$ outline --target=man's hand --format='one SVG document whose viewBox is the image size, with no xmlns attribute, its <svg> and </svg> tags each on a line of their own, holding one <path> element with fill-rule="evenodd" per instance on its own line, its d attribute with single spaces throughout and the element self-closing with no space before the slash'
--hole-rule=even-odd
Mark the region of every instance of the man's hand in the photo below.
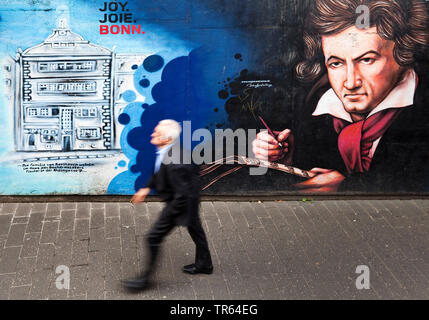
<svg viewBox="0 0 429 320">
<path fill-rule="evenodd" d="M 144 201 L 146 197 L 149 193 L 151 189 L 149 188 L 141 188 L 138 192 L 137 191 L 131 199 L 131 201 L 133 204 L 137 204 L 140 203 Z"/>
<path fill-rule="evenodd" d="M 277 136 L 277 140 L 270 135 L 267 131 L 263 131 L 258 134 L 255 139 L 252 143 L 252 150 L 256 158 L 259 159 L 271 161 L 278 161 L 282 160 L 281 162 L 287 165 L 291 165 L 294 146 L 294 138 L 292 133 L 290 129 L 286 129 L 282 131 L 274 131 L 273 133 Z M 281 141 L 282 147 L 277 144 Z"/>
<path fill-rule="evenodd" d="M 310 172 L 318 174 L 312 178 L 300 183 L 293 185 L 295 187 L 299 190 L 300 193 L 314 193 L 337 192 L 338 188 L 345 178 L 341 173 L 335 170 L 317 168 L 313 168 Z"/>
</svg>

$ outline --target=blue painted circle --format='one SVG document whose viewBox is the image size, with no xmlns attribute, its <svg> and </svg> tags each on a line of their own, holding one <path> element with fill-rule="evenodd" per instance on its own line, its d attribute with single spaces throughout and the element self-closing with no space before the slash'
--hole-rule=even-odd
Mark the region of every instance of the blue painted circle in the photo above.
<svg viewBox="0 0 429 320">
<path fill-rule="evenodd" d="M 132 173 L 136 173 L 139 172 L 139 169 L 137 165 L 133 165 L 130 169 L 130 170 Z"/>
<path fill-rule="evenodd" d="M 130 121 L 131 120 L 129 115 L 125 113 L 123 113 L 119 115 L 118 119 L 119 123 L 122 123 L 120 124 L 125 125 L 129 123 Z"/>
<path fill-rule="evenodd" d="M 162 57 L 158 55 L 151 55 L 144 60 L 143 65 L 144 69 L 149 72 L 155 72 L 160 70 L 164 65 L 164 61 Z"/>
<path fill-rule="evenodd" d="M 122 95 L 123 99 L 128 102 L 132 102 L 136 100 L 136 94 L 135 92 L 131 90 L 129 90 L 125 91 Z"/>
<path fill-rule="evenodd" d="M 150 85 L 150 81 L 147 79 L 143 79 L 139 82 L 140 86 L 141 86 L 145 88 L 149 87 Z"/>
<path fill-rule="evenodd" d="M 118 166 L 123 167 L 127 166 L 126 165 L 126 161 L 122 160 L 118 162 Z"/>
<path fill-rule="evenodd" d="M 138 65 L 134 64 L 134 66 L 133 64 L 131 68 L 134 70 L 136 70 L 138 67 Z"/>
</svg>

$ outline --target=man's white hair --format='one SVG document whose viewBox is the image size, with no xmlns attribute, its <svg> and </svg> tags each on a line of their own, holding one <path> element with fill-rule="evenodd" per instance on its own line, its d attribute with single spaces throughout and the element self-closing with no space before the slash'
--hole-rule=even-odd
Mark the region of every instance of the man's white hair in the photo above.
<svg viewBox="0 0 429 320">
<path fill-rule="evenodd" d="M 181 126 L 177 121 L 170 119 L 166 119 L 159 122 L 160 123 L 158 124 L 163 126 L 162 132 L 164 133 L 162 135 L 163 139 L 167 140 L 171 138 L 173 142 L 174 141 L 179 138 L 181 131 Z"/>
</svg>

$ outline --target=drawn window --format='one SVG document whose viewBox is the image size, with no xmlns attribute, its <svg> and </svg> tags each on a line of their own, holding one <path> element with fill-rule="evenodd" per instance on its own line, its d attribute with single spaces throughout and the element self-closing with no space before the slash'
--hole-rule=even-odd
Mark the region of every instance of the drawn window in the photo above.
<svg viewBox="0 0 429 320">
<path fill-rule="evenodd" d="M 93 118 L 97 116 L 97 108 L 80 108 L 76 109 L 76 115 L 77 117 L 86 118 Z"/>
<path fill-rule="evenodd" d="M 70 61 L 64 62 L 39 62 L 38 67 L 38 72 L 71 72 L 94 71 L 96 67 L 96 61 L 92 60 L 93 61 Z M 68 44 L 69 46 L 73 46 L 75 44 Z"/>
<path fill-rule="evenodd" d="M 79 128 L 78 131 L 78 139 L 85 140 L 90 140 L 99 139 L 100 137 L 100 132 L 101 134 L 100 128 Z"/>
<path fill-rule="evenodd" d="M 46 63 L 39 63 L 39 71 L 44 72 L 48 71 L 48 66 L 50 66 Z"/>
<path fill-rule="evenodd" d="M 30 116 L 37 116 L 37 109 L 35 108 L 28 108 L 27 111 L 27 115 Z"/>
</svg>

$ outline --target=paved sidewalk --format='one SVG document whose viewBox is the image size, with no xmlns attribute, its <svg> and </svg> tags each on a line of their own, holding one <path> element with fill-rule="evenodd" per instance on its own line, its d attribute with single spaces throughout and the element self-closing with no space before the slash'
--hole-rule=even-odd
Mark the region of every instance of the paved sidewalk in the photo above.
<svg viewBox="0 0 429 320">
<path fill-rule="evenodd" d="M 135 276 L 141 269 L 146 259 L 144 236 L 160 211 L 161 203 L 151 202 L 134 207 L 128 203 L 6 203 L 0 204 L 0 299 L 282 299 L 429 299 L 429 200 L 350 200 L 346 201 L 234 202 L 203 202 L 201 213 L 213 258 L 215 272 L 211 275 L 187 275 L 182 273 L 181 266 L 193 262 L 194 246 L 185 228 L 176 228 L 166 240 L 155 278 L 155 285 L 149 290 L 134 295 L 120 289 L 118 279 Z M 60 264 L 70 268 L 70 289 L 58 290 L 55 284 L 56 269 Z M 370 274 L 370 289 L 357 290 L 356 284 L 358 265 L 368 266 Z"/>
</svg>

